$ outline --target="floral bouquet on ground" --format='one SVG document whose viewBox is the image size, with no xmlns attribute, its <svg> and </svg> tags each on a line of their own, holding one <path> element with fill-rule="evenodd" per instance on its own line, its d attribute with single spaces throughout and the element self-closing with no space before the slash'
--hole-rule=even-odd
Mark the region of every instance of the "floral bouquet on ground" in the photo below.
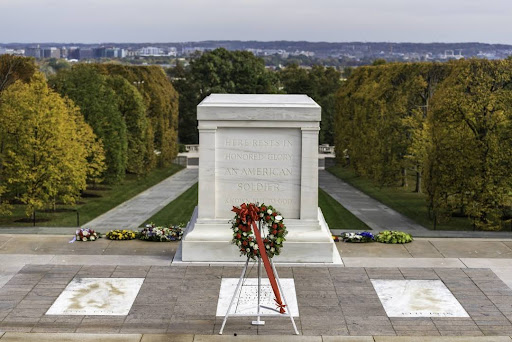
<svg viewBox="0 0 512 342">
<path fill-rule="evenodd" d="M 387 230 L 379 233 L 375 238 L 377 242 L 393 244 L 402 244 L 412 242 L 413 240 L 412 236 L 410 234 L 400 231 L 391 231 Z"/>
<path fill-rule="evenodd" d="M 70 243 L 76 241 L 94 241 L 99 238 L 101 238 L 101 234 L 96 232 L 93 230 L 89 228 L 81 228 L 77 230 L 76 229 L 75 236 L 70 242 Z"/>
<path fill-rule="evenodd" d="M 351 233 L 345 233 L 340 236 L 342 240 L 342 241 L 346 242 L 355 243 L 362 243 L 371 242 L 374 240 L 374 236 L 372 233 L 364 231 L 365 232 Z"/>
<path fill-rule="evenodd" d="M 138 232 L 130 230 L 125 230 L 115 229 L 117 230 L 112 230 L 107 233 L 106 237 L 111 240 L 127 240 L 136 239 L 138 235 Z"/>
<path fill-rule="evenodd" d="M 157 227 L 153 224 L 147 224 L 139 233 L 139 240 L 153 241 L 164 242 L 181 240 L 183 235 L 184 229 L 182 224 L 174 226 L 166 227 Z"/>
</svg>

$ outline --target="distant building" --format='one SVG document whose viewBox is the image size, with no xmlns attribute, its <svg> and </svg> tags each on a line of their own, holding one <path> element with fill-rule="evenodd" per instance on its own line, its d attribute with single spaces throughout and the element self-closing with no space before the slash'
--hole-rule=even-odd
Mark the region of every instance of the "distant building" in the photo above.
<svg viewBox="0 0 512 342">
<path fill-rule="evenodd" d="M 176 57 L 177 55 L 177 48 L 175 47 L 169 47 L 167 51 L 167 55 L 170 56 Z"/>
<path fill-rule="evenodd" d="M 71 47 L 70 46 L 67 50 L 67 58 L 70 59 L 78 60 L 80 56 L 79 52 L 79 48 L 75 46 Z"/>
<path fill-rule="evenodd" d="M 125 50 L 125 57 L 134 57 L 139 56 L 140 51 L 139 50 L 135 50 L 127 49 L 129 50 Z"/>
<path fill-rule="evenodd" d="M 203 52 L 207 49 L 203 47 L 183 47 L 182 50 L 182 55 L 190 55 L 196 52 Z"/>
<path fill-rule="evenodd" d="M 78 55 L 76 59 L 80 60 L 85 59 L 90 59 L 95 58 L 94 54 L 94 50 L 89 48 L 79 48 L 78 50 L 77 48 L 78 54 Z"/>
<path fill-rule="evenodd" d="M 98 48 L 93 48 L 93 54 L 94 58 L 105 58 L 106 56 L 106 48 L 102 47 Z"/>
<path fill-rule="evenodd" d="M 9 54 L 11 54 L 11 50 L 13 49 L 0 48 L 0 55 Z"/>
<path fill-rule="evenodd" d="M 145 47 L 141 49 L 140 50 L 140 56 L 159 56 L 163 55 L 163 53 L 162 49 L 155 47 Z"/>
<path fill-rule="evenodd" d="M 308 57 L 312 57 L 316 54 L 315 53 L 310 51 L 306 51 L 302 50 L 302 51 L 297 50 L 294 52 L 290 53 L 290 55 L 294 56 L 298 56 L 302 55 Z"/>
<path fill-rule="evenodd" d="M 125 49 L 117 48 L 107 48 L 105 51 L 105 57 L 110 58 L 124 58 L 128 55 L 127 54 Z"/>
<path fill-rule="evenodd" d="M 263 55 L 266 56 L 278 55 L 282 57 L 283 58 L 288 58 L 289 54 L 286 50 L 282 49 L 264 49 L 263 51 Z"/>
<path fill-rule="evenodd" d="M 61 58 L 61 54 L 60 49 L 59 49 L 55 47 L 51 47 L 49 48 L 44 48 L 42 49 L 41 58 Z"/>
<path fill-rule="evenodd" d="M 29 57 L 33 57 L 37 59 L 43 58 L 42 57 L 42 52 L 40 48 L 38 47 L 29 47 L 25 49 L 25 56 Z"/>
</svg>

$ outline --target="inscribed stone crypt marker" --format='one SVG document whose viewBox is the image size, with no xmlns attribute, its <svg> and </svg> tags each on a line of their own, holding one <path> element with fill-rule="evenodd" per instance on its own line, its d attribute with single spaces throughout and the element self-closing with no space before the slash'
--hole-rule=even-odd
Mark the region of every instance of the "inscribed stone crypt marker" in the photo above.
<svg viewBox="0 0 512 342">
<path fill-rule="evenodd" d="M 228 217 L 233 215 L 231 211 L 232 206 L 238 206 L 242 203 L 264 203 L 279 209 L 283 216 L 288 219 L 300 219 L 300 171 L 301 133 L 300 129 L 283 128 L 285 129 L 269 128 L 264 130 L 256 128 L 221 128 L 217 130 L 216 183 L 216 202 L 220 204 L 216 209 L 216 217 Z"/>
<path fill-rule="evenodd" d="M 249 202 L 271 205 L 282 213 L 288 232 L 282 253 L 276 258 L 277 262 L 342 263 L 327 225 L 318 207 L 318 141 L 321 108 L 307 95 L 267 95 L 211 94 L 197 106 L 199 138 L 199 182 L 198 205 L 189 223 L 181 245 L 182 261 L 198 262 L 243 261 L 237 248 L 231 244 L 232 236 L 229 221 L 234 216 L 231 208 Z"/>
</svg>

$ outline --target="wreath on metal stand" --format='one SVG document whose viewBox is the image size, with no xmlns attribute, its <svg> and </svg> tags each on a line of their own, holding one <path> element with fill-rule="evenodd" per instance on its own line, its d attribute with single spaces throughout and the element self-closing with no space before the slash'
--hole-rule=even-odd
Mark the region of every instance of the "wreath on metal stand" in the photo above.
<svg viewBox="0 0 512 342">
<path fill-rule="evenodd" d="M 222 334 L 225 325 L 227 320 L 230 315 L 237 315 L 230 313 L 231 308 L 244 280 L 250 259 L 258 261 L 258 305 L 257 320 L 252 322 L 253 325 L 263 325 L 266 323 L 260 320 L 261 315 L 260 308 L 270 309 L 290 318 L 296 335 L 299 334 L 292 315 L 289 310 L 285 310 L 286 303 L 275 267 L 271 260 L 275 256 L 280 254 L 287 231 L 281 215 L 276 209 L 269 205 L 249 203 L 249 204 L 244 203 L 238 207 L 233 207 L 232 211 L 235 212 L 235 217 L 229 222 L 232 224 L 233 236 L 232 243 L 236 245 L 242 255 L 246 255 L 247 259 L 241 275 L 220 329 L 219 334 Z M 260 305 L 260 299 L 261 263 L 262 261 L 275 297 L 275 303 L 278 310 Z M 266 229 L 266 233 L 265 237 L 261 236 Z M 243 314 L 238 314 L 238 316 L 246 316 Z"/>
<path fill-rule="evenodd" d="M 263 243 L 265 247 L 266 254 L 269 259 L 280 254 L 287 231 L 280 212 L 270 205 L 259 205 L 252 203 L 248 204 L 244 203 L 239 207 L 233 207 L 232 211 L 235 212 L 235 218 L 231 220 L 233 233 L 232 243 L 239 247 L 240 253 L 254 260 L 262 255 L 261 254 L 252 225 L 253 222 L 259 222 L 261 231 L 267 231 L 267 235 L 263 239 Z"/>
</svg>

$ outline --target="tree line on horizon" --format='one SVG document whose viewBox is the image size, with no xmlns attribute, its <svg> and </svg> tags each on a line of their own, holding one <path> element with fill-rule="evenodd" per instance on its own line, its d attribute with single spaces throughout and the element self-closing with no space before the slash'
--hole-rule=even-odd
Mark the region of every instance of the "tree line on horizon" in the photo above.
<svg viewBox="0 0 512 342">
<path fill-rule="evenodd" d="M 512 217 L 512 60 L 485 60 L 471 59 L 441 63 L 394 63 L 357 68 L 336 95 L 335 131 L 337 156 L 339 163 L 351 168 L 359 175 L 365 176 L 381 186 L 405 186 L 408 179 L 408 173 L 414 173 L 415 191 L 425 193 L 430 216 L 435 224 L 449 220 L 453 216 L 467 216 L 475 228 L 485 230 L 500 230 Z"/>
<path fill-rule="evenodd" d="M 0 59 L 0 214 L 10 214 L 14 203 L 25 204 L 27 216 L 35 210 L 53 208 L 58 204 L 75 204 L 88 184 L 95 185 L 102 182 L 109 184 L 121 182 L 127 173 L 143 176 L 156 167 L 169 165 L 177 153 L 178 95 L 161 67 L 151 66 L 131 66 L 108 64 L 79 64 L 64 68 L 47 77 L 39 70 L 33 59 L 3 55 Z"/>
</svg>

